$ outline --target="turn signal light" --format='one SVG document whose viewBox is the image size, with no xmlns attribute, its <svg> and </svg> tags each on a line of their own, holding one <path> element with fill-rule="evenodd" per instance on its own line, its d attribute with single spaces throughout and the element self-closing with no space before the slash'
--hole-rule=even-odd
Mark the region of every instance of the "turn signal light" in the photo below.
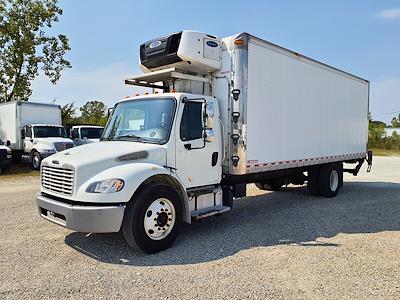
<svg viewBox="0 0 400 300">
<path fill-rule="evenodd" d="M 244 43 L 245 42 L 241 39 L 238 39 L 234 41 L 234 44 L 239 45 L 243 45 Z"/>
</svg>

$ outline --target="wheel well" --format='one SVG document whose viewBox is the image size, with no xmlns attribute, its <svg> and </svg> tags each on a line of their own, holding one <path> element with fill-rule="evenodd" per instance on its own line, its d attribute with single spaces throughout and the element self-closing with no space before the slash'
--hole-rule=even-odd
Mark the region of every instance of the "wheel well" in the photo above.
<svg viewBox="0 0 400 300">
<path fill-rule="evenodd" d="M 155 175 L 145 180 L 137 189 L 134 194 L 135 194 L 143 188 L 148 185 L 155 183 L 160 183 L 168 185 L 172 187 L 177 191 L 179 195 L 184 209 L 183 214 L 183 220 L 188 223 L 190 223 L 191 219 L 188 205 L 186 193 L 182 186 L 181 185 L 178 180 L 171 176 L 163 174 L 158 174 L 160 175 Z"/>
</svg>

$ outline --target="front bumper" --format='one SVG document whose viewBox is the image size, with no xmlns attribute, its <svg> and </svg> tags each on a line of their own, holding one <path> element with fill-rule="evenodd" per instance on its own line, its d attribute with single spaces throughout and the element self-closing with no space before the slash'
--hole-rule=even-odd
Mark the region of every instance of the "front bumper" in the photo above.
<svg viewBox="0 0 400 300">
<path fill-rule="evenodd" d="M 37 193 L 36 199 L 39 215 L 49 221 L 64 227 L 80 232 L 107 233 L 119 231 L 121 226 L 124 214 L 125 206 L 121 205 L 100 206 L 86 205 L 83 203 L 79 205 L 74 205 L 51 199 L 41 193 Z"/>
</svg>

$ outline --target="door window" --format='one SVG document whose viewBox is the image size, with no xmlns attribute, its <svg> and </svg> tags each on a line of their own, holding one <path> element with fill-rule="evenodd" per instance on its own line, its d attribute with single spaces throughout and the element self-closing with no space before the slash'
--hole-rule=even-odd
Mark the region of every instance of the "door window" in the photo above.
<svg viewBox="0 0 400 300">
<path fill-rule="evenodd" d="M 201 117 L 202 109 L 202 103 L 193 102 L 189 102 L 185 104 L 185 105 L 180 126 L 180 137 L 182 141 L 187 141 L 202 138 L 203 129 L 202 122 L 202 115 Z"/>
<path fill-rule="evenodd" d="M 31 127 L 27 126 L 26 125 L 25 130 L 26 137 L 32 138 L 32 132 Z"/>
</svg>

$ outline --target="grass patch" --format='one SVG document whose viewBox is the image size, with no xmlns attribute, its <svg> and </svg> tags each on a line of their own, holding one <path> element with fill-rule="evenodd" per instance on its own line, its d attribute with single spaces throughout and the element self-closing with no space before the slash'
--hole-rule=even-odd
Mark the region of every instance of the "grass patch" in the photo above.
<svg viewBox="0 0 400 300">
<path fill-rule="evenodd" d="M 373 151 L 373 155 L 376 156 L 400 156 L 400 150 L 396 150 L 378 149 L 370 149 Z"/>
<path fill-rule="evenodd" d="M 24 163 L 12 163 L 9 169 L 5 171 L 0 173 L 0 180 L 3 179 L 11 179 L 20 177 L 33 176 L 39 176 L 41 172 L 32 169 L 30 164 Z"/>
</svg>

